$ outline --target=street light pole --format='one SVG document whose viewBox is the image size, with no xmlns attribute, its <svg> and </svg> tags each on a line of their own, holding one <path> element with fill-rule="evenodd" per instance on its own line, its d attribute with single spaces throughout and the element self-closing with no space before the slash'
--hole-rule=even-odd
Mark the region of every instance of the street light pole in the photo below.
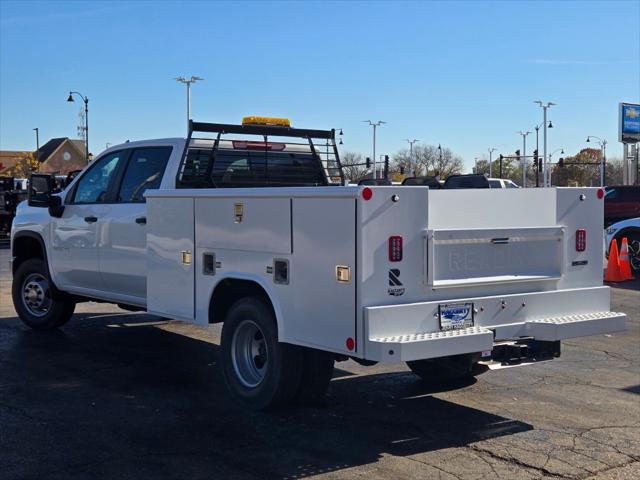
<svg viewBox="0 0 640 480">
<path fill-rule="evenodd" d="M 410 145 L 410 149 L 409 170 L 409 174 L 411 177 L 411 173 L 413 168 L 414 161 L 413 163 L 413 144 L 419 141 L 418 139 L 414 139 L 412 140 L 406 139 L 406 140 Z M 414 170 L 413 176 L 415 176 L 415 172 Z"/>
<path fill-rule="evenodd" d="M 376 128 L 382 124 L 384 124 L 387 122 L 381 121 L 374 122 L 370 120 L 365 120 L 364 123 L 367 123 L 373 127 L 373 179 L 377 178 L 376 168 L 377 170 L 376 151 Z"/>
<path fill-rule="evenodd" d="M 189 121 L 191 118 L 191 99 L 190 88 L 191 84 L 196 82 L 200 80 L 204 80 L 204 78 L 196 76 L 191 76 L 189 80 L 181 76 L 175 78 L 176 81 L 186 84 L 187 102 L 187 133 L 189 130 Z"/>
<path fill-rule="evenodd" d="M 88 134 L 89 130 L 88 121 L 88 104 L 89 100 L 88 97 L 84 96 L 80 93 L 76 91 L 70 91 L 68 97 L 67 102 L 74 102 L 73 95 L 78 95 L 83 100 L 85 107 L 85 125 L 84 129 L 85 135 L 85 151 L 87 165 L 89 162 L 89 138 Z"/>
<path fill-rule="evenodd" d="M 606 165 L 606 147 L 607 143 L 606 139 L 601 139 L 595 136 L 588 136 L 586 142 L 589 143 L 591 138 L 596 139 L 596 140 L 600 146 L 601 150 L 600 173 L 600 186 L 603 187 L 605 183 Z"/>
<path fill-rule="evenodd" d="M 36 137 L 36 160 L 38 163 L 38 171 L 39 169 L 39 164 L 40 166 L 39 159 L 39 127 L 38 129 L 37 127 L 32 129 L 35 131 Z"/>
<path fill-rule="evenodd" d="M 489 155 L 489 178 L 492 178 L 492 153 L 497 149 L 493 147 L 488 149 Z"/>
<path fill-rule="evenodd" d="M 548 186 L 548 173 L 549 169 L 547 163 L 547 109 L 557 104 L 548 101 L 545 105 L 542 101 L 538 100 L 533 102 L 536 103 L 543 109 L 543 118 L 544 128 L 543 135 L 543 145 L 544 167 L 543 174 L 544 186 Z"/>
<path fill-rule="evenodd" d="M 521 132 L 516 132 L 518 133 L 522 136 L 523 140 L 522 161 L 522 187 L 526 189 L 526 136 L 532 132 L 528 131 L 525 132 L 521 131 L 519 131 Z"/>
</svg>

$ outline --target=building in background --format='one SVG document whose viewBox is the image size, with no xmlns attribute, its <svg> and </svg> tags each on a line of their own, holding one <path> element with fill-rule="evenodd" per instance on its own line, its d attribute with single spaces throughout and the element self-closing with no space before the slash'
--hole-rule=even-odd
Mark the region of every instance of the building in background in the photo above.
<svg viewBox="0 0 640 480">
<path fill-rule="evenodd" d="M 50 140 L 40 147 L 38 158 L 38 166 L 37 171 L 44 173 L 53 173 L 61 175 L 65 175 L 72 171 L 82 169 L 86 165 L 85 156 L 85 145 L 83 140 L 70 139 L 66 137 L 56 138 Z M 29 151 L 0 151 L 0 176 L 22 176 L 20 173 L 24 170 L 19 164 L 31 155 L 35 158 L 37 152 Z"/>
</svg>

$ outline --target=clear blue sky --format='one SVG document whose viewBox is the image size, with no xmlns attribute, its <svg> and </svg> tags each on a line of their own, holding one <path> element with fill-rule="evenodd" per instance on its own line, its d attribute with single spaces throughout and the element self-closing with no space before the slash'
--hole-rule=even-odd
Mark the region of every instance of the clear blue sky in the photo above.
<svg viewBox="0 0 640 480">
<path fill-rule="evenodd" d="M 81 103 L 69 104 L 65 101 L 70 88 L 89 96 L 90 150 L 97 154 L 109 142 L 185 135 L 185 87 L 172 80 L 176 75 L 205 77 L 193 90 L 193 119 L 237 124 L 247 114 L 286 116 L 299 128 L 344 128 L 344 149 L 370 154 L 371 130 L 362 119 L 384 120 L 388 123 L 379 129 L 378 153 L 392 153 L 407 146 L 406 137 L 451 148 L 470 165 L 491 146 L 506 154 L 522 145 L 517 130 L 533 130 L 543 114 L 533 101 L 539 99 L 557 103 L 549 115 L 556 128 L 550 131 L 549 149 L 564 147 L 571 153 L 583 148 L 586 135 L 605 137 L 610 143 L 609 156 L 621 156 L 621 146 L 617 142 L 617 107 L 619 101 L 640 101 L 640 2 L 408 2 L 234 2 L 48 2 L 0 0 L 0 150 L 35 149 L 34 126 L 40 129 L 41 141 L 60 136 L 75 137 Z M 536 138 L 528 136 L 529 151 Z"/>
</svg>

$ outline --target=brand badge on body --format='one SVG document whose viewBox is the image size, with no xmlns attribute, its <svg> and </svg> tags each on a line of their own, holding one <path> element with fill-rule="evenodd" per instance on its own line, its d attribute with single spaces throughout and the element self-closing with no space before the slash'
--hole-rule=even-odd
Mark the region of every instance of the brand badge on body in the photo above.
<svg viewBox="0 0 640 480">
<path fill-rule="evenodd" d="M 402 283 L 399 278 L 400 276 L 400 269 L 389 269 L 389 283 L 388 294 L 394 296 L 400 296 L 404 294 L 405 290 Z"/>
</svg>

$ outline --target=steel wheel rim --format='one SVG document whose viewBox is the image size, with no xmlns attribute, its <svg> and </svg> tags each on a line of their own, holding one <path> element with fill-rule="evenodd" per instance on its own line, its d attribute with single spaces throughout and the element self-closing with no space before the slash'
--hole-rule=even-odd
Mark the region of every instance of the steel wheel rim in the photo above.
<svg viewBox="0 0 640 480">
<path fill-rule="evenodd" d="M 21 296 L 23 305 L 31 315 L 38 317 L 43 317 L 49 312 L 52 303 L 48 281 L 46 277 L 39 273 L 33 273 L 27 276 L 23 283 L 21 291 Z"/>
<path fill-rule="evenodd" d="M 243 320 L 236 329 L 233 335 L 231 349 L 232 361 L 235 373 L 242 385 L 248 388 L 255 388 L 262 382 L 266 374 L 268 366 L 268 350 L 264 335 L 259 326 L 253 320 Z"/>
</svg>

